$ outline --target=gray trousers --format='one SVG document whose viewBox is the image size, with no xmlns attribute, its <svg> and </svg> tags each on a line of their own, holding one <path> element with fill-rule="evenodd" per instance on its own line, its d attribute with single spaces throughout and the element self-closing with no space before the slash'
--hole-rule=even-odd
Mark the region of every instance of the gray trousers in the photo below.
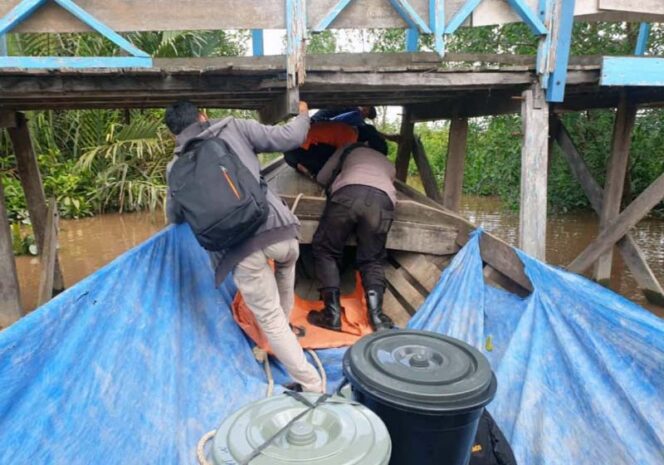
<svg viewBox="0 0 664 465">
<path fill-rule="evenodd" d="M 322 392 L 323 388 L 320 376 L 314 367 L 307 361 L 302 348 L 289 325 L 289 318 L 294 302 L 295 267 L 299 254 L 299 244 L 295 238 L 273 244 L 248 256 L 237 264 L 233 272 L 233 278 L 248 307 L 254 314 L 258 323 L 268 340 L 273 353 L 282 363 L 294 381 L 300 383 L 305 391 Z M 269 258 L 274 260 L 275 266 L 274 272 L 268 262 Z"/>
</svg>

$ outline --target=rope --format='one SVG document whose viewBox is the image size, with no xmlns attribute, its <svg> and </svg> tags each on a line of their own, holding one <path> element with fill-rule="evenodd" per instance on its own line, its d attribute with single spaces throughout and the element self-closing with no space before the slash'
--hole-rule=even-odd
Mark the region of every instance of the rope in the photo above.
<svg viewBox="0 0 664 465">
<path fill-rule="evenodd" d="M 267 352 L 255 345 L 252 351 L 256 359 L 256 360 L 263 363 L 265 373 L 268 381 L 268 385 L 266 393 L 266 397 L 270 397 L 273 395 L 274 387 L 274 381 L 271 369 L 269 362 L 269 357 Z"/>
<path fill-rule="evenodd" d="M 299 193 L 296 197 L 293 204 L 291 208 L 291 213 L 293 213 L 294 214 L 298 206 L 300 201 L 304 195 L 303 193 Z"/>
<path fill-rule="evenodd" d="M 267 398 L 272 397 L 274 389 L 274 381 L 268 356 L 267 357 L 267 353 L 264 362 L 264 367 L 265 371 L 268 381 L 268 385 L 266 395 Z"/>
<path fill-rule="evenodd" d="M 323 393 L 327 391 L 327 378 L 325 370 L 323 365 L 320 359 L 314 350 L 309 349 L 306 351 L 310 354 L 314 361 L 321 377 L 323 389 Z"/>
<path fill-rule="evenodd" d="M 317 403 L 294 418 L 279 432 L 255 450 L 249 458 L 240 463 L 245 465 L 255 458 L 277 438 L 282 432 L 286 430 L 296 421 L 328 398 L 327 394 L 323 394 L 319 399 Z M 252 350 L 256 360 L 263 363 L 264 369 L 268 382 L 266 397 L 272 397 L 274 390 L 274 380 L 267 352 L 255 346 Z M 205 445 L 216 435 L 216 430 L 212 430 L 202 436 L 198 443 L 196 451 L 198 461 L 200 465 L 213 465 L 206 459 L 205 452 Z M 308 349 L 307 351 L 312 357 L 321 377 L 324 393 L 327 389 L 327 376 L 323 364 L 315 351 Z M 300 201 L 305 194 L 299 193 L 295 199 L 290 212 L 295 213 Z"/>
<path fill-rule="evenodd" d="M 196 452 L 197 458 L 200 465 L 212 465 L 207 459 L 205 453 L 205 446 L 207 442 L 213 438 L 216 433 L 216 430 L 212 430 L 203 435 L 199 441 L 197 445 Z"/>
</svg>

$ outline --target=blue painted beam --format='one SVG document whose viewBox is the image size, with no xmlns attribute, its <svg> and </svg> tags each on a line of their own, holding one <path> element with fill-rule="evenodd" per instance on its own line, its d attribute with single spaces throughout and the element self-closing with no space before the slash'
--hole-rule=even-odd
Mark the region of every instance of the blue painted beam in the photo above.
<svg viewBox="0 0 664 465">
<path fill-rule="evenodd" d="M 536 69 L 540 79 L 540 84 L 543 89 L 546 89 L 548 85 L 549 70 L 548 69 L 548 63 L 552 40 L 552 33 L 548 33 L 545 37 L 540 39 L 538 49 Z M 552 3 L 556 0 L 539 0 L 539 10 L 538 12 L 541 20 L 546 24 L 548 20 L 550 25 L 550 20 L 553 13 Z"/>
<path fill-rule="evenodd" d="M 406 51 L 410 52 L 414 52 L 418 51 L 419 47 L 419 39 L 420 35 L 417 29 L 410 28 L 406 30 Z"/>
<path fill-rule="evenodd" d="M 646 53 L 648 46 L 649 37 L 651 28 L 651 24 L 645 22 L 640 24 L 639 32 L 636 45 L 634 54 L 638 56 L 642 56 Z"/>
<path fill-rule="evenodd" d="M 346 7 L 347 7 L 351 0 L 340 0 L 326 15 L 313 29 L 314 32 L 321 32 L 328 28 L 331 24 Z"/>
<path fill-rule="evenodd" d="M 152 58 L 148 57 L 51 57 L 41 56 L 29 57 L 7 56 L 0 56 L 0 68 L 14 68 L 33 69 L 38 68 L 42 69 L 83 68 L 143 68 L 152 66 Z"/>
<path fill-rule="evenodd" d="M 601 70 L 600 85 L 605 86 L 664 86 L 664 58 L 640 57 L 603 57 Z"/>
<path fill-rule="evenodd" d="M 546 35 L 548 31 L 541 19 L 530 8 L 523 0 L 507 0 L 512 8 L 522 19 L 536 35 Z"/>
<path fill-rule="evenodd" d="M 407 0 L 390 0 L 390 2 L 394 8 L 411 29 L 417 29 L 420 33 L 431 34 L 432 32 L 428 25 L 426 23 L 417 13 L 412 7 Z"/>
<path fill-rule="evenodd" d="M 546 88 L 546 100 L 549 102 L 563 102 L 564 100 L 571 44 L 574 19 L 574 14 L 575 0 L 549 0 L 560 2 L 559 8 L 558 25 L 557 34 L 553 36 L 556 41 L 551 43 L 555 48 L 555 56 L 554 66 L 548 78 L 548 84 Z"/>
<path fill-rule="evenodd" d="M 434 50 L 442 57 L 445 53 L 445 0 L 430 0 L 429 7 L 430 27 L 434 36 Z"/>
<path fill-rule="evenodd" d="M 150 55 L 134 46 L 133 44 L 88 13 L 70 0 L 53 0 L 58 4 L 77 18 L 125 51 L 136 57 L 149 57 Z"/>
<path fill-rule="evenodd" d="M 483 0 L 468 0 L 457 12 L 453 18 L 450 21 L 445 28 L 445 34 L 453 34 L 468 18 L 481 2 Z"/>
<path fill-rule="evenodd" d="M 4 16 L 5 17 L 0 18 L 0 35 L 3 35 L 9 32 L 26 19 L 35 11 L 47 1 L 45 0 L 23 0 Z"/>
<path fill-rule="evenodd" d="M 262 29 L 251 29 L 252 41 L 252 46 L 253 56 L 264 56 L 264 34 Z"/>
</svg>

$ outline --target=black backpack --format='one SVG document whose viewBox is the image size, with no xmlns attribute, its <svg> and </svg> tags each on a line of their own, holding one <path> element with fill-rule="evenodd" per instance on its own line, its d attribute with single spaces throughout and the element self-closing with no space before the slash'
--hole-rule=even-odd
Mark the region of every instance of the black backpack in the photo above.
<svg viewBox="0 0 664 465">
<path fill-rule="evenodd" d="M 504 435 L 488 412 L 485 409 L 480 419 L 474 443 L 471 450 L 471 456 L 469 465 L 518 465 L 510 445 Z"/>
<path fill-rule="evenodd" d="M 240 159 L 225 142 L 217 137 L 203 139 L 196 138 L 189 141 L 184 147 L 181 154 L 172 166 L 168 181 L 171 188 L 172 200 L 179 204 L 185 220 L 191 227 L 200 245 L 210 251 L 218 251 L 227 249 L 250 237 L 265 221 L 268 215 L 269 208 L 266 196 L 267 186 L 262 178 L 258 182 Z"/>
</svg>

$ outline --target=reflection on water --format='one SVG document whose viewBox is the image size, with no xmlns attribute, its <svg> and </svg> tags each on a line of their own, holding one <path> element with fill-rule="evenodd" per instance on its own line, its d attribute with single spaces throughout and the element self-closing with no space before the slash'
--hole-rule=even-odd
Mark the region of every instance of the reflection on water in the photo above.
<svg viewBox="0 0 664 465">
<path fill-rule="evenodd" d="M 550 216 L 547 223 L 547 237 L 546 258 L 547 262 L 556 265 L 567 265 L 596 237 L 598 220 L 596 214 L 589 212 L 577 212 Z M 499 198 L 489 197 L 465 196 L 462 200 L 461 213 L 472 222 L 503 239 L 512 245 L 518 245 L 518 229 L 519 216 L 518 212 L 504 211 Z M 639 223 L 631 232 L 637 243 L 642 249 L 650 265 L 660 282 L 664 282 L 664 219 L 647 218 Z M 611 288 L 636 302 L 649 308 L 659 315 L 664 317 L 664 309 L 649 305 L 638 288 L 629 270 L 624 264 L 619 253 L 614 253 L 611 283 Z"/>
<path fill-rule="evenodd" d="M 153 214 L 148 213 L 134 214 L 109 214 L 78 220 L 60 220 L 59 255 L 66 286 L 69 287 L 108 263 L 127 250 L 144 241 L 164 226 L 164 218 L 161 212 Z M 35 257 L 17 257 L 17 266 L 23 304 L 26 309 L 31 310 L 36 306 L 39 278 L 39 260 Z"/>
<path fill-rule="evenodd" d="M 68 287 L 95 271 L 125 251 L 145 240 L 164 226 L 163 216 L 160 212 L 156 214 L 110 214 L 82 220 L 61 220 L 60 243 L 60 257 L 66 283 Z M 597 234 L 597 219 L 594 214 L 583 212 L 549 217 L 547 232 L 547 260 L 554 265 L 564 265 L 570 263 Z M 462 199 L 462 213 L 472 222 L 497 235 L 513 245 L 518 244 L 518 213 L 504 210 L 498 198 L 467 196 Z M 664 281 L 664 220 L 648 219 L 639 223 L 632 233 L 646 255 L 650 264 L 660 281 Z M 33 257 L 17 257 L 17 263 L 24 305 L 29 309 L 35 308 L 38 285 L 38 260 Z M 623 265 L 621 257 L 615 253 L 611 285 L 613 289 L 643 305 L 646 303 L 629 272 Z M 664 316 L 663 309 L 650 307 L 660 316 Z"/>
</svg>

